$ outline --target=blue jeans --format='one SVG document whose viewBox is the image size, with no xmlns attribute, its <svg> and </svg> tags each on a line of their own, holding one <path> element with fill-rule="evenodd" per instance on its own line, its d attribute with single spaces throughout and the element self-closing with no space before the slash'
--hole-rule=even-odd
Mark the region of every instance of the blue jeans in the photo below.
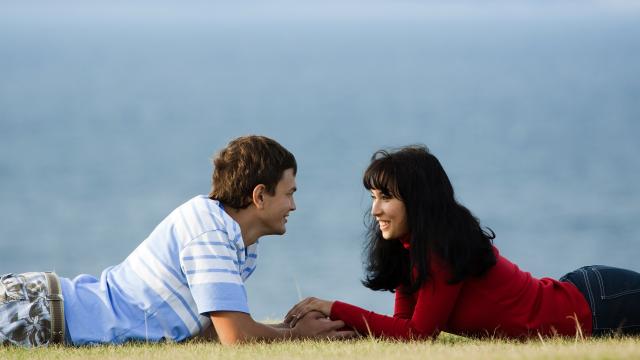
<svg viewBox="0 0 640 360">
<path fill-rule="evenodd" d="M 640 273 L 629 270 L 599 265 L 593 265 L 580 268 L 563 276 L 559 281 L 571 282 L 580 290 L 588 302 L 592 312 L 593 326 L 592 336 L 603 336 L 615 334 L 630 335 L 640 335 Z"/>
</svg>

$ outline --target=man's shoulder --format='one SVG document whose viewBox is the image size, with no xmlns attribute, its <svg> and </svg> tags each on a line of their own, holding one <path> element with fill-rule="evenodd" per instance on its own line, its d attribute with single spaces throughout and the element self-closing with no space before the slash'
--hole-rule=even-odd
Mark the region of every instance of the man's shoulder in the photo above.
<svg viewBox="0 0 640 360">
<path fill-rule="evenodd" d="M 203 221 L 203 225 L 224 226 L 226 222 L 225 215 L 217 200 L 213 200 L 204 195 L 198 195 L 189 200 L 177 208 L 176 211 L 180 212 L 182 216 L 189 217 L 189 220 L 193 220 L 199 219 Z M 197 218 L 195 219 L 191 219 L 191 217 Z M 214 223 L 208 223 L 212 221 Z"/>
<path fill-rule="evenodd" d="M 166 243 L 179 244 L 176 249 L 180 250 L 189 245 L 200 245 L 214 238 L 216 243 L 222 243 L 232 250 L 239 251 L 244 249 L 240 225 L 229 215 L 223 209 L 217 200 L 213 200 L 204 195 L 198 195 L 185 202 L 173 210 L 153 231 L 145 241 L 156 246 L 164 247 Z"/>
</svg>

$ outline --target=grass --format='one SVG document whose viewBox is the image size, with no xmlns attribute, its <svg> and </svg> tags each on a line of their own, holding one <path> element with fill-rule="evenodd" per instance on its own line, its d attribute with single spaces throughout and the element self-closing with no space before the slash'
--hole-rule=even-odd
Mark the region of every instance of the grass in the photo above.
<svg viewBox="0 0 640 360">
<path fill-rule="evenodd" d="M 622 337 L 579 340 L 562 338 L 532 340 L 524 342 L 504 340 L 473 340 L 446 334 L 442 334 L 436 341 L 426 341 L 400 342 L 367 338 L 363 339 L 342 341 L 293 341 L 268 344 L 264 343 L 255 343 L 232 347 L 225 347 L 217 343 L 196 341 L 179 344 L 172 343 L 152 344 L 129 344 L 121 346 L 67 347 L 57 347 L 30 349 L 10 347 L 0 347 L 0 359 L 119 359 L 123 358 L 146 359 L 215 359 L 253 360 L 262 358 L 285 359 L 364 359 L 368 360 L 383 359 L 448 359 L 584 359 L 640 359 L 640 338 L 628 338 Z"/>
</svg>

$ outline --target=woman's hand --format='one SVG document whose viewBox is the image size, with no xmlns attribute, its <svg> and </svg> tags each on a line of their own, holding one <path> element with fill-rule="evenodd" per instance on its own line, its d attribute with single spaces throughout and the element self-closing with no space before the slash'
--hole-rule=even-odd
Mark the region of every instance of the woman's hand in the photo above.
<svg viewBox="0 0 640 360">
<path fill-rule="evenodd" d="M 298 321 L 311 311 L 316 311 L 322 313 L 326 317 L 330 316 L 330 313 L 333 302 L 319 299 L 312 297 L 310 297 L 303 300 L 294 306 L 292 308 L 285 316 L 284 323 L 294 327 Z"/>
<path fill-rule="evenodd" d="M 356 332 L 350 329 L 346 330 L 344 322 L 339 320 L 335 321 L 332 321 L 323 314 L 315 311 L 310 311 L 307 315 L 302 317 L 291 330 L 292 338 L 304 339 L 315 338 L 338 339 L 346 339 L 353 338 L 357 336 Z"/>
</svg>

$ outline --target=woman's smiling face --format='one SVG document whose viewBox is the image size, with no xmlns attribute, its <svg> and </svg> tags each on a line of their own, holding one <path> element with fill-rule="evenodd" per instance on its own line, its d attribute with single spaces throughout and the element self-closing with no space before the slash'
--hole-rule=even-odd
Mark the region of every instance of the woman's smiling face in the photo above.
<svg viewBox="0 0 640 360">
<path fill-rule="evenodd" d="M 371 190 L 372 204 L 371 213 L 378 222 L 379 227 L 382 233 L 383 238 L 387 240 L 392 239 L 397 239 L 407 234 L 409 231 L 405 206 L 403 201 L 379 190 L 373 189 Z"/>
</svg>

